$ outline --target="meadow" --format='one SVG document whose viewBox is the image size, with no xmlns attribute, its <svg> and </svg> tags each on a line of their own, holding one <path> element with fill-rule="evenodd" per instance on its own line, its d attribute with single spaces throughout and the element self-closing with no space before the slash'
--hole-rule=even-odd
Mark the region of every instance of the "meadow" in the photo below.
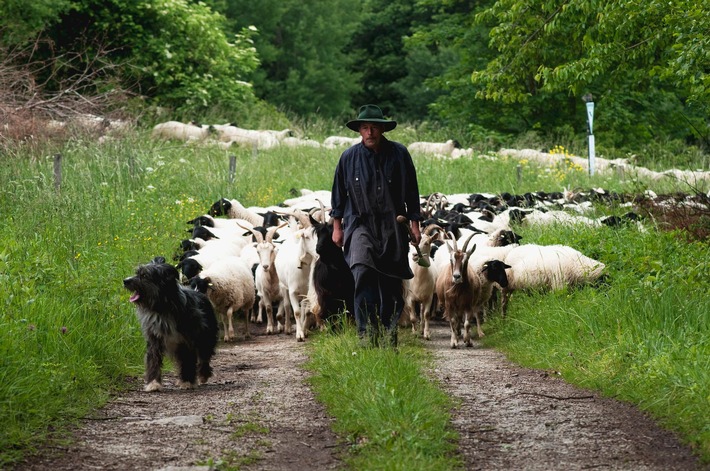
<svg viewBox="0 0 710 471">
<path fill-rule="evenodd" d="M 99 144 L 92 140 L 73 139 L 59 144 L 28 144 L 6 149 L 0 160 L 0 205 L 3 223 L 0 229 L 0 279 L 3 285 L 0 352 L 0 467 L 9 466 L 51 441 L 66 439 L 67 428 L 107 401 L 112 393 L 126 386 L 126 377 L 142 376 L 144 342 L 122 281 L 136 266 L 159 254 L 171 259 L 178 251 L 179 242 L 188 236 L 186 221 L 203 213 L 220 197 L 236 198 L 246 206 L 276 205 L 301 189 L 330 189 L 332 174 L 340 152 L 326 149 L 224 150 L 151 141 L 144 132 Z M 567 380 L 635 404 L 652 414 L 662 425 L 679 433 L 706 461 L 710 461 L 710 273 L 707 242 L 690 241 L 677 232 L 656 231 L 651 220 L 647 234 L 631 228 L 520 230 L 524 242 L 568 244 L 608 265 L 609 282 L 603 287 L 545 293 L 514 293 L 507 319 L 491 315 L 484 344 L 497 348 L 522 365 L 559 371 Z M 416 156 L 421 193 L 444 193 L 558 191 L 567 188 L 600 188 L 636 194 L 651 188 L 658 194 L 690 189 L 677 182 L 618 181 L 616 174 L 590 177 L 582 169 L 566 166 L 548 169 L 510 159 L 471 158 L 449 161 Z M 344 371 L 334 371 L 322 351 L 337 351 L 352 339 L 314 336 L 311 367 L 316 375 L 314 386 L 325 404 Z M 376 371 L 366 360 L 358 365 L 339 365 L 356 378 L 358 368 Z M 436 385 L 430 383 L 433 402 L 445 410 L 448 403 L 436 394 Z M 429 360 L 420 352 L 411 355 L 420 371 Z M 625 208 L 598 207 L 599 214 L 624 214 Z M 61 154 L 61 182 L 55 178 L 55 155 Z M 379 449 L 405 448 L 384 439 Z M 229 156 L 236 155 L 236 171 L 230 175 Z M 417 406 L 400 408 L 403 414 L 417 414 Z M 420 449 L 415 434 L 406 438 Z M 395 131 L 391 137 L 396 140 L 408 137 Z M 412 353 L 422 348 L 412 341 Z M 445 454 L 451 444 L 441 443 Z"/>
</svg>

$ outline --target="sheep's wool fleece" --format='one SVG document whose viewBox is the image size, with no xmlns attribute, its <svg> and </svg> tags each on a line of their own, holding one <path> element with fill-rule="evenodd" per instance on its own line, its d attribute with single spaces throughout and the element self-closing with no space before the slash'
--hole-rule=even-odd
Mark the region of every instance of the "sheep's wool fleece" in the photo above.
<svg viewBox="0 0 710 471">
<path fill-rule="evenodd" d="M 419 195 L 416 172 L 411 156 L 405 146 L 382 137 L 380 152 L 376 153 L 369 149 L 361 142 L 344 151 L 336 168 L 332 190 L 331 217 L 342 218 L 344 233 L 344 251 L 346 260 L 351 268 L 357 264 L 363 264 L 389 276 L 409 280 L 414 277 L 408 262 L 408 237 L 406 228 L 396 222 L 396 215 L 404 215 L 411 220 L 421 220 Z"/>
</svg>

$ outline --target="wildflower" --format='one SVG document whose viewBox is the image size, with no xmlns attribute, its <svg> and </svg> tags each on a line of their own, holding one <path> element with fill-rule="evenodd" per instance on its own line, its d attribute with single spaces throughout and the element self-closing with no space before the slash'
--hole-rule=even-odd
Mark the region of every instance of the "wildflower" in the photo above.
<svg viewBox="0 0 710 471">
<path fill-rule="evenodd" d="M 153 185 L 149 185 L 145 188 L 148 190 L 152 190 L 151 191 L 156 189 Z"/>
<path fill-rule="evenodd" d="M 155 171 L 156 170 L 152 167 L 146 167 L 146 169 L 145 169 L 147 173 L 151 173 Z"/>
<path fill-rule="evenodd" d="M 67 332 L 67 327 L 63 326 L 62 326 L 60 330 L 62 334 L 66 334 Z"/>
</svg>

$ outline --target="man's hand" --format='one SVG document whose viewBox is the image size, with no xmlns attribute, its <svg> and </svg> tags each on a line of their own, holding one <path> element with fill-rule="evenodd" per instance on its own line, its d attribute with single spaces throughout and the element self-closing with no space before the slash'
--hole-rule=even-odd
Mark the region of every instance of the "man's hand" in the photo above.
<svg viewBox="0 0 710 471">
<path fill-rule="evenodd" d="M 412 238 L 411 242 L 414 246 L 419 244 L 421 240 L 421 236 L 420 227 L 419 221 L 411 221 L 411 230 L 413 238 Z"/>
<path fill-rule="evenodd" d="M 344 235 L 342 227 L 342 218 L 333 218 L 333 231 L 332 240 L 335 244 L 337 246 L 341 248 L 343 247 L 344 239 Z"/>
</svg>

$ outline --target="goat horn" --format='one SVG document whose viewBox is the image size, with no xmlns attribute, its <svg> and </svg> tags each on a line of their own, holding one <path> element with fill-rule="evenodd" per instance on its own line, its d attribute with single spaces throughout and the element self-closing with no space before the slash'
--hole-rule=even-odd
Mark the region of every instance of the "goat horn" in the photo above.
<svg viewBox="0 0 710 471">
<path fill-rule="evenodd" d="M 296 211 L 294 211 L 294 215 L 297 220 L 301 225 L 302 228 L 310 227 L 312 225 L 311 224 L 308 217 L 302 210 L 296 209 Z"/>
<path fill-rule="evenodd" d="M 268 228 L 266 234 L 266 242 L 271 243 L 272 243 L 274 235 L 279 228 L 283 226 L 280 225 L 278 226 L 273 226 Z"/>
<path fill-rule="evenodd" d="M 464 252 L 466 252 L 467 248 L 468 245 L 472 238 L 474 234 L 471 234 L 466 240 L 464 243 L 462 250 Z M 473 248 L 474 246 L 474 250 L 475 248 L 475 244 L 474 244 Z"/>
<path fill-rule="evenodd" d="M 425 227 L 424 232 L 425 235 L 430 236 L 435 232 L 438 231 L 443 231 L 443 228 L 435 224 L 430 224 Z"/>
<path fill-rule="evenodd" d="M 324 204 L 322 203 L 320 199 L 316 199 L 320 206 L 321 212 L 322 217 L 321 222 L 324 223 L 326 222 L 326 213 Z"/>
</svg>

